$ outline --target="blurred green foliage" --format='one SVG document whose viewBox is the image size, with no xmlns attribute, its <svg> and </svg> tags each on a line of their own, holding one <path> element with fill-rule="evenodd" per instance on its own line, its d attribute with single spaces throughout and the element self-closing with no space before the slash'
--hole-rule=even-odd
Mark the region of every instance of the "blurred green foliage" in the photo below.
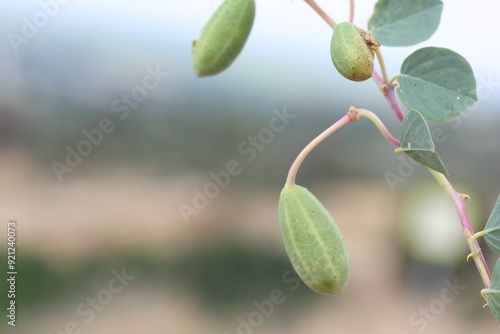
<svg viewBox="0 0 500 334">
<path fill-rule="evenodd" d="M 286 258 L 271 251 L 260 251 L 245 245 L 231 241 L 208 248 L 199 248 L 184 256 L 175 258 L 160 258 L 156 255 L 140 254 L 136 253 L 104 254 L 88 261 L 62 265 L 49 264 L 32 254 L 21 254 L 17 259 L 16 303 L 23 306 L 18 310 L 22 313 L 36 310 L 46 304 L 56 303 L 67 298 L 86 298 L 95 295 L 99 289 L 106 287 L 113 269 L 119 271 L 124 267 L 127 274 L 135 276 L 134 285 L 152 285 L 188 289 L 196 295 L 214 311 L 222 311 L 248 304 L 249 300 L 262 300 L 269 297 L 270 292 L 275 289 L 280 289 L 285 292 L 290 290 L 290 283 L 283 281 L 282 277 L 286 272 L 288 278 L 292 277 L 298 280 Z M 293 292 L 293 297 L 312 300 L 316 295 L 301 283 L 298 289 Z M 4 272 L 1 277 L 0 296 L 7 296 L 8 285 L 4 284 L 6 278 Z M 7 302 L 3 297 L 0 307 L 7 307 Z"/>
</svg>

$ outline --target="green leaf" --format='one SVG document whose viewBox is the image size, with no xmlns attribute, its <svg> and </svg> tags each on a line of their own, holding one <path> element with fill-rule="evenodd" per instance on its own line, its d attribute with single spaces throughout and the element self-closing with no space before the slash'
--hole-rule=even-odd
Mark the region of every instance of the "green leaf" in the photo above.
<svg viewBox="0 0 500 334">
<path fill-rule="evenodd" d="M 427 47 L 418 50 L 411 54 L 403 63 L 398 81 L 399 85 L 397 89 L 398 96 L 402 103 L 408 110 L 417 109 L 426 119 L 440 121 L 446 120 L 457 116 L 468 107 L 477 101 L 476 88 L 476 81 L 471 67 L 465 58 L 453 51 L 445 48 Z"/>
<path fill-rule="evenodd" d="M 371 30 L 375 37 L 382 45 L 391 46 L 408 46 L 416 44 L 426 40 L 431 37 L 436 30 L 439 24 L 443 5 L 440 0 L 379 0 L 375 6 L 375 11 L 368 23 L 369 30 Z"/>
<path fill-rule="evenodd" d="M 500 321 L 500 259 L 498 259 L 495 266 L 492 274 L 492 278 L 491 283 L 489 288 L 481 290 L 481 293 L 484 297 L 486 294 L 489 306 L 492 313 L 497 320 Z"/>
<path fill-rule="evenodd" d="M 415 110 L 411 110 L 405 117 L 401 125 L 401 147 L 396 149 L 396 153 L 405 153 L 414 160 L 419 163 L 443 174 L 448 175 L 446 168 L 435 150 L 435 146 L 430 133 L 427 123 L 421 114 Z"/>
<path fill-rule="evenodd" d="M 216 74 L 226 69 L 236 59 L 243 47 L 249 35 L 253 24 L 255 13 L 255 4 L 254 0 L 226 0 L 216 11 L 204 27 L 198 39 L 193 43 L 192 58 L 194 68 L 197 75 L 202 77 Z"/>
<path fill-rule="evenodd" d="M 483 232 L 485 240 L 490 249 L 498 255 L 500 255 L 500 196 L 499 196 L 494 207 L 486 225 Z"/>
<path fill-rule="evenodd" d="M 286 185 L 280 194 L 279 211 L 280 226 L 286 251 L 295 270 L 304 283 L 313 290 L 322 294 L 335 295 L 341 293 L 346 287 L 350 271 L 350 259 L 344 239 L 335 221 L 323 205 L 306 188 L 296 185 Z"/>
</svg>

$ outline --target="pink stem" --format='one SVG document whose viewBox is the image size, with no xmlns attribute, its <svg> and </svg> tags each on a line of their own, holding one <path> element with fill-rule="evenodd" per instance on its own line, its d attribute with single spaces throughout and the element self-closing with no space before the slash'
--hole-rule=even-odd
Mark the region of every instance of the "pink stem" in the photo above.
<svg viewBox="0 0 500 334">
<path fill-rule="evenodd" d="M 395 92 L 395 86 L 390 86 L 383 92 L 385 97 L 391 106 L 397 118 L 401 123 L 405 116 L 405 115 L 397 99 Z"/>
<path fill-rule="evenodd" d="M 480 248 L 478 242 L 472 238 L 474 234 L 474 231 L 470 222 L 465 203 L 469 196 L 457 192 L 444 175 L 433 170 L 429 169 L 432 174 L 451 200 L 454 206 L 461 224 L 463 232 L 473 256 L 472 257 L 474 261 L 486 289 L 489 287 L 491 282 L 491 274 L 483 255 L 482 252 L 479 252 Z"/>
<path fill-rule="evenodd" d="M 491 274 L 487 264 L 482 253 L 478 251 L 480 248 L 478 242 L 473 239 L 474 232 L 466 209 L 465 200 L 469 196 L 458 193 L 444 175 L 429 168 L 428 169 L 438 182 L 451 200 L 454 206 L 461 224 L 465 238 L 471 251 L 471 253 L 485 288 L 489 287 L 491 280 Z M 382 87 L 382 91 L 398 119 L 401 123 L 405 116 L 400 104 L 396 97 L 394 85 L 387 85 L 376 71 L 373 72 L 373 77 L 379 87 Z"/>
<path fill-rule="evenodd" d="M 334 29 L 336 28 L 337 24 L 329 15 L 324 12 L 322 8 L 318 6 L 316 2 L 313 0 L 305 0 L 305 2 L 309 4 L 326 22 L 326 23 Z"/>
<path fill-rule="evenodd" d="M 296 175 L 300 166 L 307 155 L 319 144 L 325 139 L 346 124 L 352 121 L 356 120 L 354 115 L 353 117 L 350 111 L 339 120 L 319 135 L 314 139 L 302 150 L 293 163 L 289 171 L 286 182 L 287 185 L 291 185 L 295 184 Z"/>
<path fill-rule="evenodd" d="M 350 23 L 354 23 L 355 6 L 355 0 L 350 0 L 350 4 L 349 21 Z"/>
<path fill-rule="evenodd" d="M 388 101 L 397 118 L 401 123 L 405 116 L 405 115 L 395 93 L 395 86 L 388 83 L 384 81 L 381 75 L 374 69 L 372 76 L 376 83 L 378 85 L 387 101 Z"/>
</svg>

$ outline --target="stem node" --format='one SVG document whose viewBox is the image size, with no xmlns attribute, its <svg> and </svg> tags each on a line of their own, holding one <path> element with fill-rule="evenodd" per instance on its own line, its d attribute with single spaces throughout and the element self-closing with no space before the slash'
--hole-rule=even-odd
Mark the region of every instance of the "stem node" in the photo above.
<svg viewBox="0 0 500 334">
<path fill-rule="evenodd" d="M 468 262 L 470 258 L 475 258 L 482 253 L 482 252 L 481 248 L 478 248 L 475 252 L 471 252 L 468 256 L 467 255 L 466 262 Z"/>
<path fill-rule="evenodd" d="M 353 106 L 352 105 L 349 109 L 348 113 L 351 118 L 351 121 L 358 121 L 360 116 L 358 110 Z"/>
</svg>

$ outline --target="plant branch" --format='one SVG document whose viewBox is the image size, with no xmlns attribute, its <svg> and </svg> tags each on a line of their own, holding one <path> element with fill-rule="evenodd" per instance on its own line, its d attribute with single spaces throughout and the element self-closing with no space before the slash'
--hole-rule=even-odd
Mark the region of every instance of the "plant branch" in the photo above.
<svg viewBox="0 0 500 334">
<path fill-rule="evenodd" d="M 397 84 L 390 83 L 388 84 L 382 76 L 375 70 L 372 72 L 372 77 L 386 99 L 389 103 L 397 118 L 400 122 L 404 119 L 405 115 L 401 106 L 396 96 L 395 91 L 395 87 L 397 87 Z M 380 57 L 379 60 L 383 58 Z"/>
<path fill-rule="evenodd" d="M 355 6 L 355 0 L 350 0 L 350 7 L 349 18 L 349 22 L 352 23 L 354 22 Z"/>
<path fill-rule="evenodd" d="M 488 266 L 477 241 L 474 237 L 474 231 L 464 202 L 470 197 L 464 194 L 458 193 L 453 187 L 445 175 L 428 168 L 431 174 L 449 197 L 457 213 L 467 243 L 471 252 L 467 259 L 472 257 L 485 287 L 485 288 L 489 288 L 491 281 L 491 275 Z M 400 123 L 404 117 L 404 114 L 400 104 L 395 95 L 395 89 L 396 85 L 392 84 L 389 86 L 383 85 L 387 88 L 381 90 L 389 103 Z M 380 77 L 374 77 L 374 79 L 380 81 Z"/>
<path fill-rule="evenodd" d="M 464 194 L 458 193 L 453 187 L 445 175 L 428 168 L 429 171 L 449 197 L 456 211 L 467 243 L 471 252 L 467 260 L 472 257 L 476 266 L 485 288 L 489 288 L 491 281 L 491 275 L 488 266 L 482 253 L 469 218 L 465 203 L 469 196 Z M 378 86 L 380 87 L 383 94 L 389 103 L 400 123 L 404 118 L 404 113 L 395 93 L 395 87 L 398 85 L 395 82 L 399 75 L 388 81 L 382 59 L 377 50 L 377 54 L 383 75 L 383 79 L 374 70 L 373 77 Z"/>
<path fill-rule="evenodd" d="M 289 171 L 286 182 L 286 185 L 294 185 L 296 177 L 297 172 L 305 158 L 315 147 L 332 134 L 339 129 L 349 122 L 357 120 L 357 116 L 355 115 L 356 109 L 351 107 L 348 113 L 319 135 L 314 139 L 302 150 L 293 163 Z"/>
<path fill-rule="evenodd" d="M 321 9 L 314 0 L 305 0 L 305 2 L 309 4 L 326 22 L 326 23 L 334 29 L 336 28 L 337 24 L 328 14 Z"/>
<path fill-rule="evenodd" d="M 396 96 L 395 90 L 395 86 L 393 85 L 390 86 L 384 85 L 382 89 L 383 94 L 393 110 L 395 114 L 395 115 L 400 122 L 404 119 L 405 115 L 401 106 Z"/>
<path fill-rule="evenodd" d="M 477 241 L 474 237 L 474 233 L 465 205 L 465 200 L 469 199 L 469 196 L 464 194 L 458 193 L 444 175 L 438 172 L 428 168 L 430 172 L 434 177 L 448 196 L 452 202 L 458 215 L 464 234 L 471 252 L 471 256 L 474 261 L 483 282 L 485 288 L 489 288 L 491 281 L 491 276 L 486 262 Z"/>
<path fill-rule="evenodd" d="M 372 74 L 372 79 L 373 77 L 374 81 L 381 90 L 383 93 L 384 91 L 383 86 L 384 86 L 382 77 L 375 69 Z"/>
</svg>

